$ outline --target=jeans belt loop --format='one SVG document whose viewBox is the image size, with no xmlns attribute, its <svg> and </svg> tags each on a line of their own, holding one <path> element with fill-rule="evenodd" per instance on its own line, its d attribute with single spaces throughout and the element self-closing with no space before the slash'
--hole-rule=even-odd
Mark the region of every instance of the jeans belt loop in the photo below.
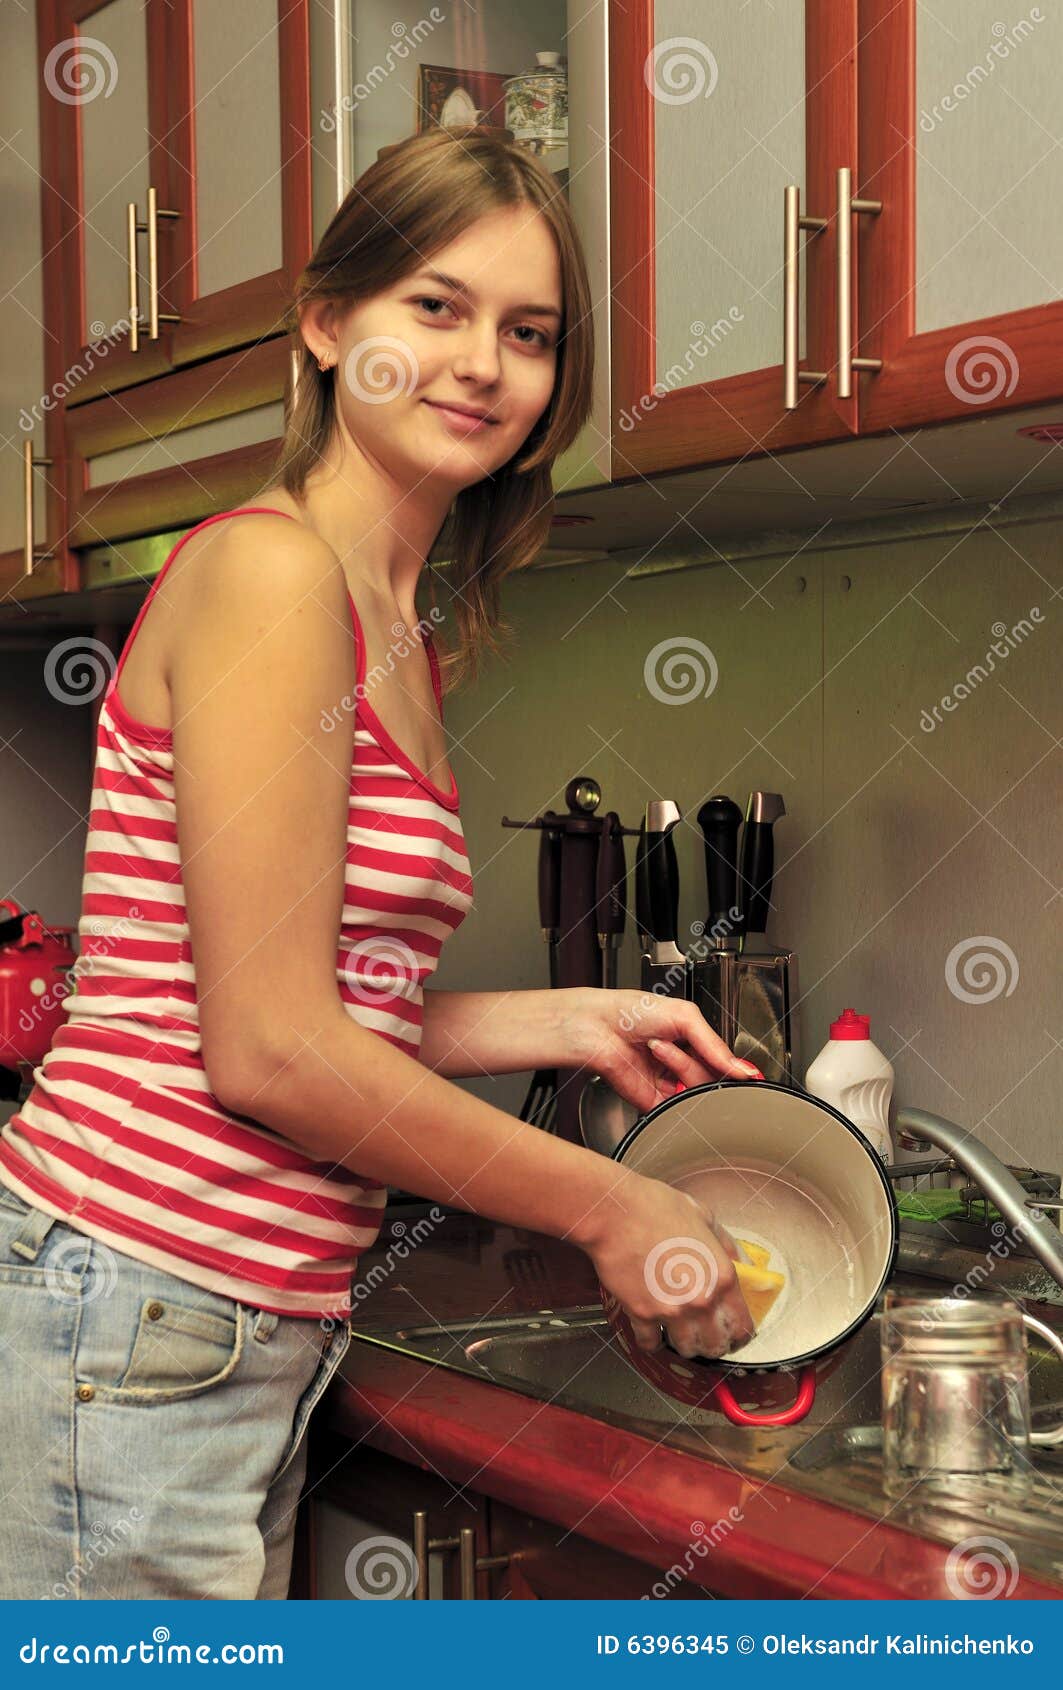
<svg viewBox="0 0 1063 1690">
<path fill-rule="evenodd" d="M 279 1323 L 279 1316 L 274 1312 L 263 1310 L 258 1310 L 253 1329 L 254 1340 L 265 1345 L 270 1341 Z"/>
<path fill-rule="evenodd" d="M 36 1261 L 43 1243 L 51 1229 L 56 1223 L 56 1218 L 34 1207 L 27 1216 L 19 1233 L 12 1241 L 10 1247 L 12 1252 L 31 1262 Z"/>
</svg>

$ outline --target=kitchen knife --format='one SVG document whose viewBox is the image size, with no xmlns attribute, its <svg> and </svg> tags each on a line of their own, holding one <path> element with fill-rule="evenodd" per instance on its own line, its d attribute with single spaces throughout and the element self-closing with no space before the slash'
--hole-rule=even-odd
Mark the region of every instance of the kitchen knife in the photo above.
<svg viewBox="0 0 1063 1690">
<path fill-rule="evenodd" d="M 774 872 L 773 825 L 786 812 L 782 796 L 776 793 L 757 790 L 750 793 L 746 814 L 742 842 L 739 892 L 743 913 L 743 936 L 765 934 L 771 904 Z"/>
<path fill-rule="evenodd" d="M 603 953 L 603 986 L 608 989 L 615 989 L 617 977 L 617 951 L 624 933 L 626 918 L 626 859 L 619 815 L 611 810 L 603 816 L 596 865 L 596 924 L 599 942 Z"/>
<path fill-rule="evenodd" d="M 738 837 L 743 818 L 739 806 L 726 795 L 716 795 L 703 802 L 696 816 L 704 838 L 709 911 L 705 927 L 705 943 L 715 949 L 737 949 L 743 930 L 738 894 Z"/>
<path fill-rule="evenodd" d="M 654 965 L 686 964 L 686 957 L 677 945 L 679 884 L 678 869 L 672 832 L 681 818 L 677 805 L 672 800 L 652 800 L 647 804 L 639 839 L 642 867 L 641 879 L 637 877 L 636 893 L 643 903 L 638 917 L 640 929 L 648 936 L 648 961 Z"/>
</svg>

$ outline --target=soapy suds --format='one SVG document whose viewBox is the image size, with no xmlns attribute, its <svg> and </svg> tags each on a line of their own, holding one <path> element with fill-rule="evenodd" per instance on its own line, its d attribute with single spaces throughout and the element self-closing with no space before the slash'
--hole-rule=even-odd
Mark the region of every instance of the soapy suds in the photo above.
<svg viewBox="0 0 1063 1690">
<path fill-rule="evenodd" d="M 669 1183 L 692 1196 L 736 1239 L 745 1239 L 770 1251 L 768 1269 L 785 1274 L 786 1283 L 753 1340 L 732 1354 L 735 1362 L 772 1362 L 802 1355 L 829 1342 L 862 1311 L 866 1296 L 856 1242 L 848 1225 L 815 1188 L 801 1181 L 789 1170 L 753 1157 L 736 1164 L 698 1165 L 670 1178 Z"/>
</svg>

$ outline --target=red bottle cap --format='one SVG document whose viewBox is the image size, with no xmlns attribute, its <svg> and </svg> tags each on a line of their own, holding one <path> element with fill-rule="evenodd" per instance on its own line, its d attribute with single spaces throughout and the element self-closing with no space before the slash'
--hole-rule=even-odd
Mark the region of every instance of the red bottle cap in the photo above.
<svg viewBox="0 0 1063 1690">
<path fill-rule="evenodd" d="M 870 1039 L 870 1016 L 862 1015 L 850 1008 L 846 1008 L 840 1018 L 830 1024 L 830 1038 L 836 1040 L 855 1040 Z"/>
</svg>

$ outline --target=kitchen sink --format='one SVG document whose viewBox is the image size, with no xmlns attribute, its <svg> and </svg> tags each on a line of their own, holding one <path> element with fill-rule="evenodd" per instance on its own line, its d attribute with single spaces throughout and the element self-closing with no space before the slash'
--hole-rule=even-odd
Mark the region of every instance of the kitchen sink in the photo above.
<svg viewBox="0 0 1063 1690">
<path fill-rule="evenodd" d="M 517 1389 L 536 1398 L 601 1419 L 648 1428 L 659 1438 L 683 1430 L 704 1435 L 724 1428 L 742 1433 L 715 1407 L 687 1408 L 644 1379 L 618 1344 L 599 1304 L 484 1321 L 407 1327 L 387 1334 L 366 1335 L 393 1348 Z M 831 1375 L 819 1381 L 813 1408 L 796 1429 L 805 1440 L 812 1429 L 878 1426 L 880 1418 L 880 1314 L 877 1310 L 844 1347 Z M 1053 1424 L 1063 1412 L 1063 1362 L 1034 1335 L 1030 1334 L 1030 1389 L 1034 1424 Z M 892 1283 L 901 1289 L 940 1290 L 912 1276 L 896 1275 Z"/>
<path fill-rule="evenodd" d="M 725 1466 L 763 1485 L 782 1485 L 876 1520 L 885 1520 L 950 1545 L 987 1530 L 1002 1534 L 1021 1565 L 1063 1585 L 1063 1448 L 1039 1448 L 1032 1452 L 1034 1474 L 1030 1489 L 1020 1500 L 989 1479 L 982 1497 L 894 1500 L 884 1494 L 881 1469 L 880 1318 L 877 1310 L 845 1346 L 833 1374 L 820 1382 L 811 1414 L 793 1427 L 736 1427 L 714 1408 L 688 1409 L 644 1380 L 617 1344 L 599 1303 L 512 1316 L 385 1328 L 355 1328 L 356 1340 L 468 1375 L 621 1428 L 651 1441 Z M 1063 1419 L 1063 1362 L 1033 1334 L 1028 1334 L 1032 1425 L 1047 1428 Z M 901 1272 L 890 1282 L 900 1289 L 942 1294 L 939 1279 Z M 1045 1314 L 1045 1308 L 1034 1301 L 1030 1312 Z"/>
</svg>

